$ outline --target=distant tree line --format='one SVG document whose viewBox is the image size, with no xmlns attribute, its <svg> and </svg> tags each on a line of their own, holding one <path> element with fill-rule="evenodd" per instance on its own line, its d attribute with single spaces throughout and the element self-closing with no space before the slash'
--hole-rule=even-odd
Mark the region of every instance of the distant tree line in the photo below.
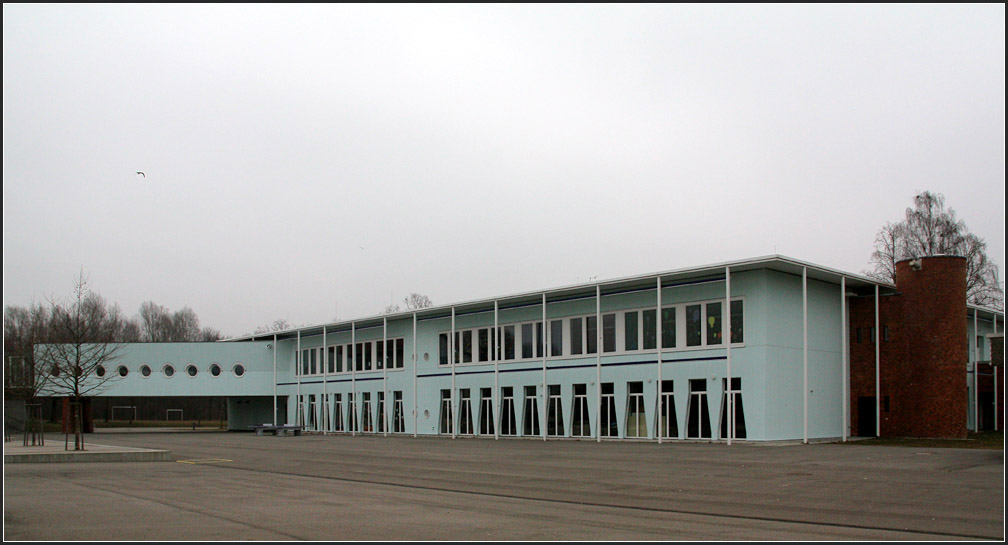
<svg viewBox="0 0 1008 545">
<path fill-rule="evenodd" d="M 86 303 L 89 307 L 102 307 L 108 318 L 101 336 L 109 342 L 131 343 L 136 342 L 207 342 L 221 340 L 223 336 L 219 330 L 209 327 L 201 328 L 199 318 L 193 309 L 187 306 L 173 312 L 166 307 L 150 301 L 142 302 L 138 315 L 128 318 L 117 304 L 107 303 L 100 295 L 92 294 Z M 47 342 L 54 324 L 53 315 L 58 306 L 51 303 L 34 303 L 27 306 L 7 305 L 4 311 L 4 345 L 6 354 L 19 353 L 28 345 L 40 342 Z"/>
<path fill-rule="evenodd" d="M 403 299 L 402 304 L 391 304 L 385 307 L 382 314 L 390 314 L 400 312 L 405 308 L 406 311 L 427 308 L 433 306 L 432 301 L 425 295 L 413 292 Z M 305 326 L 303 325 L 296 325 L 285 319 L 281 318 L 274 321 L 270 324 L 260 326 L 255 329 L 254 335 L 260 335 L 289 330 Z M 338 318 L 334 317 L 332 321 L 337 322 Z"/>
<path fill-rule="evenodd" d="M 288 320 L 282 318 L 275 320 L 271 324 L 257 327 L 254 333 L 256 335 L 275 332 L 283 331 L 293 327 Z"/>
<path fill-rule="evenodd" d="M 432 301 L 425 295 L 413 292 L 403 299 L 403 305 L 407 311 L 411 310 L 415 310 L 432 307 L 433 305 Z M 384 309 L 384 314 L 390 314 L 400 312 L 404 308 L 397 304 L 391 304 Z"/>
<path fill-rule="evenodd" d="M 54 299 L 25 306 L 9 305 L 4 308 L 4 377 L 5 399 L 23 399 L 31 403 L 39 397 L 65 397 L 71 400 L 69 407 L 76 450 L 84 450 L 82 401 L 99 393 L 112 375 L 106 368 L 118 358 L 118 352 L 124 343 L 212 341 L 221 339 L 220 331 L 212 328 L 200 328 L 198 317 L 189 306 L 175 312 L 149 301 L 142 304 L 138 317 L 126 317 L 117 304 L 109 303 L 100 295 L 90 289 L 86 275 L 82 270 L 74 285 L 74 296 L 68 299 Z M 36 427 L 34 412 L 29 414 L 25 429 Z"/>
<path fill-rule="evenodd" d="M 89 374 L 79 354 L 57 354 L 56 349 L 89 345 L 112 351 L 115 344 L 137 342 L 184 342 L 221 340 L 222 334 L 216 329 L 208 327 L 201 328 L 195 311 L 187 306 L 174 312 L 151 301 L 143 302 L 137 316 L 127 317 L 117 304 L 107 302 L 102 296 L 87 289 L 87 281 L 82 275 L 75 286 L 75 297 L 68 301 L 51 300 L 44 303 L 33 303 L 27 306 L 7 305 L 4 310 L 4 377 L 5 397 L 34 398 L 47 382 L 52 389 L 55 382 L 65 382 L 60 389 L 72 391 L 81 374 Z M 111 353 L 106 356 L 91 355 L 95 365 L 113 358 Z M 35 346 L 50 347 L 39 352 Z M 83 361 L 90 359 L 86 353 Z"/>
</svg>

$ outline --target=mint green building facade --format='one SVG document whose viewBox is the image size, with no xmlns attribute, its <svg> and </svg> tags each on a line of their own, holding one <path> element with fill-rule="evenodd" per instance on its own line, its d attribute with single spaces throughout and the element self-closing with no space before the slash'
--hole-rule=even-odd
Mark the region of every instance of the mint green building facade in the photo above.
<svg viewBox="0 0 1008 545">
<path fill-rule="evenodd" d="M 890 284 L 780 256 L 760 258 L 572 286 L 319 325 L 213 343 L 133 344 L 124 349 L 102 396 L 228 395 L 229 428 L 237 430 L 264 423 L 297 424 L 318 433 L 503 437 L 654 440 L 758 441 L 844 439 L 850 435 L 848 297 L 894 292 Z"/>
</svg>

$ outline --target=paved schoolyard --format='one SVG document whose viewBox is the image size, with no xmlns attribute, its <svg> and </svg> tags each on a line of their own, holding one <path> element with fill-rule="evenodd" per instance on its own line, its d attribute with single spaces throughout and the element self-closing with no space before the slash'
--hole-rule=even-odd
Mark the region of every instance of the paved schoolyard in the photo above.
<svg viewBox="0 0 1008 545">
<path fill-rule="evenodd" d="M 6 464 L 4 468 L 4 538 L 35 540 L 669 540 L 829 540 L 833 539 L 912 540 L 1002 539 L 1004 535 L 1004 462 L 1002 450 L 877 447 L 835 444 L 785 445 L 569 441 L 327 436 L 277 437 L 225 432 L 168 433 L 97 433 L 92 441 L 123 446 L 170 450 L 172 462 Z"/>
</svg>

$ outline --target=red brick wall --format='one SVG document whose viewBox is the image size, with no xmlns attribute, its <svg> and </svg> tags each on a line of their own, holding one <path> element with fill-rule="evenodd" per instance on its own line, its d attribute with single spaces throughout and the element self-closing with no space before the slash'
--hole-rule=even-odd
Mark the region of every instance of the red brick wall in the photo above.
<svg viewBox="0 0 1008 545">
<path fill-rule="evenodd" d="M 907 261 L 897 263 L 896 274 L 897 294 L 879 298 L 880 329 L 888 327 L 889 341 L 881 340 L 880 357 L 881 436 L 939 437 L 965 438 L 967 406 L 966 367 L 967 358 L 966 279 L 966 262 L 962 257 L 923 257 L 920 270 L 914 270 Z M 874 295 L 851 300 L 851 423 L 854 434 L 858 429 L 858 397 L 875 395 L 875 348 L 867 332 L 874 324 Z M 862 328 L 862 343 L 856 343 L 856 330 Z"/>
<path fill-rule="evenodd" d="M 858 411 L 858 398 L 862 396 L 875 398 L 875 344 L 871 339 L 871 330 L 875 325 L 875 299 L 872 295 L 851 299 L 850 304 L 850 331 L 849 336 L 850 356 L 850 377 L 851 397 L 850 404 L 852 433 L 857 436 L 860 425 Z M 898 296 L 880 296 L 879 303 L 879 330 L 886 326 L 889 331 L 889 341 L 882 341 L 880 348 L 880 389 L 884 397 L 888 391 L 887 384 L 892 380 L 889 374 L 890 367 L 884 363 L 895 361 L 901 351 L 896 341 L 902 337 L 899 326 L 901 311 Z M 886 413 L 883 406 L 881 413 L 883 421 L 892 411 L 892 399 L 890 399 L 890 413 Z M 858 342 L 857 333 L 860 329 L 862 339 Z M 883 429 L 887 429 L 885 421 L 882 425 Z M 869 424 L 874 428 L 874 423 Z"/>
</svg>

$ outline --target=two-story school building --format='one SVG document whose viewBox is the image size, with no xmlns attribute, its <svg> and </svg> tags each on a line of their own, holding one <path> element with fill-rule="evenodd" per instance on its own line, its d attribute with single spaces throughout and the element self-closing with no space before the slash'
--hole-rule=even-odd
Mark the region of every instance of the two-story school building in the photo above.
<svg viewBox="0 0 1008 545">
<path fill-rule="evenodd" d="M 102 398 L 227 396 L 228 428 L 239 431 L 261 423 L 298 424 L 318 433 L 538 438 L 753 441 L 843 439 L 851 435 L 903 435 L 965 437 L 967 430 L 999 426 L 1004 404 L 989 410 L 1003 395 L 1003 361 L 990 360 L 991 350 L 1003 345 L 1003 312 L 965 304 L 965 259 L 941 256 L 899 264 L 896 285 L 777 255 L 484 299 L 208 343 L 126 344 L 105 372 L 110 374 Z M 990 376 L 995 393 L 982 396 L 978 385 Z"/>
</svg>

